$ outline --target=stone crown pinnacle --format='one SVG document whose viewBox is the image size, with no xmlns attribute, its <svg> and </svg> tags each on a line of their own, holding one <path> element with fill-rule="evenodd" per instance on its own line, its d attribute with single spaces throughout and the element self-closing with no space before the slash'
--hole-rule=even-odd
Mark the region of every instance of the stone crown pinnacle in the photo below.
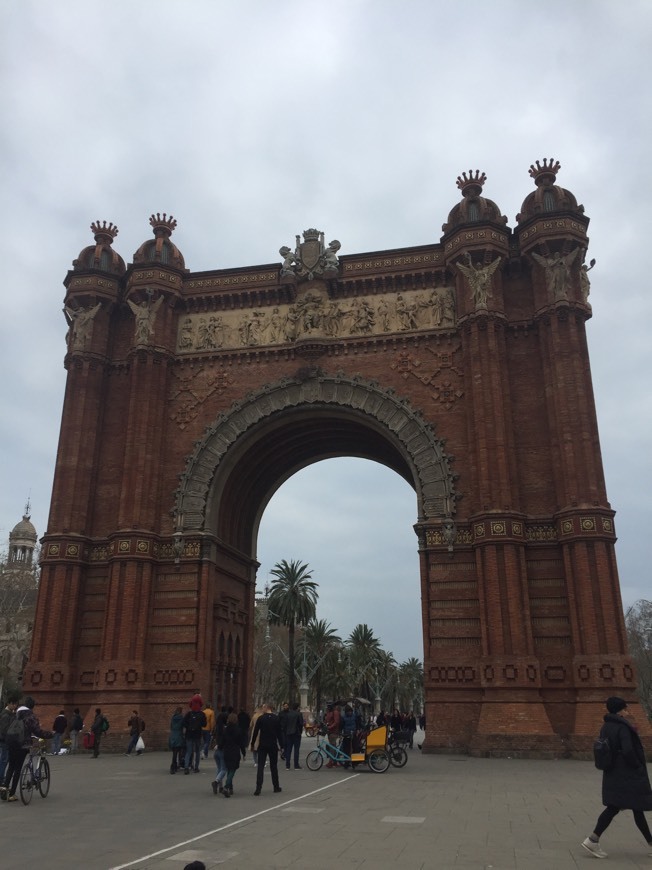
<svg viewBox="0 0 652 870">
<path fill-rule="evenodd" d="M 96 242 L 104 242 L 111 245 L 118 232 L 118 227 L 111 222 L 107 223 L 106 221 L 101 222 L 98 220 L 89 225 L 94 235 Z"/>
<path fill-rule="evenodd" d="M 473 171 L 469 170 L 468 175 L 464 171 L 457 179 L 457 185 L 463 196 L 471 194 L 475 195 L 479 194 L 486 180 L 486 174 L 477 170 Z"/>
<path fill-rule="evenodd" d="M 554 181 L 557 173 L 561 167 L 561 164 L 553 158 L 543 158 L 542 162 L 536 160 L 536 167 L 533 163 L 530 167 L 529 174 L 534 180 L 537 186 L 544 182 Z"/>
<path fill-rule="evenodd" d="M 161 235 L 170 236 L 177 225 L 176 219 L 171 215 L 168 217 L 166 213 L 157 213 L 151 215 L 149 222 L 153 229 L 155 236 Z"/>
</svg>

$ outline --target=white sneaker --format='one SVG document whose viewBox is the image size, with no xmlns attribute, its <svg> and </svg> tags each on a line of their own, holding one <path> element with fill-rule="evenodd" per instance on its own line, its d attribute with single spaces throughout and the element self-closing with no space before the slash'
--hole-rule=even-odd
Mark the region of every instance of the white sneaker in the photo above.
<svg viewBox="0 0 652 870">
<path fill-rule="evenodd" d="M 600 846 L 599 842 L 594 842 L 587 837 L 581 844 L 582 846 L 596 858 L 606 858 L 607 854 Z"/>
</svg>

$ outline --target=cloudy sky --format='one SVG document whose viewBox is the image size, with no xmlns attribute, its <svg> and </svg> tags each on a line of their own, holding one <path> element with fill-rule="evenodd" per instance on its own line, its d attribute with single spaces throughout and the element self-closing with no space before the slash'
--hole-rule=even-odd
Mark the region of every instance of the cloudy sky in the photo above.
<svg viewBox="0 0 652 870">
<path fill-rule="evenodd" d="M 438 242 L 449 210 L 460 198 L 454 182 L 460 171 L 477 168 L 487 173 L 485 194 L 497 202 L 513 227 L 523 198 L 533 189 L 528 165 L 546 155 L 562 162 L 559 183 L 574 192 L 589 216 L 593 319 L 587 325 L 609 500 L 617 512 L 618 556 L 624 604 L 652 595 L 648 547 L 652 522 L 650 429 L 652 360 L 649 237 L 652 208 L 650 157 L 652 6 L 647 0 L 549 0 L 544 4 L 509 0 L 332 0 L 327 5 L 285 0 L 114 0 L 111 4 L 42 0 L 1 0 L 0 162 L 1 182 L 0 247 L 3 277 L 0 293 L 1 415 L 0 539 L 6 540 L 29 496 L 38 533 L 45 533 L 64 386 L 63 278 L 81 249 L 93 242 L 89 224 L 97 218 L 120 226 L 115 246 L 127 262 L 150 235 L 149 214 L 165 210 L 179 220 L 174 238 L 192 271 L 277 262 L 278 248 L 312 225 L 341 241 L 343 254 Z M 260 535 L 261 584 L 277 560 L 297 558 L 310 564 L 321 587 L 319 614 L 346 636 L 357 622 L 367 622 L 398 659 L 422 655 L 414 493 L 398 476 L 369 462 L 341 459 L 313 465 L 281 487 L 266 511 Z"/>
</svg>

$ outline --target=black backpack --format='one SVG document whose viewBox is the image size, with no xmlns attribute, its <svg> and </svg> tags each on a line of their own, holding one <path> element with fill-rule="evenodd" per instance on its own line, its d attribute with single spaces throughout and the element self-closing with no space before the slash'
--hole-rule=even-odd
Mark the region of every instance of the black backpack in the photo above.
<svg viewBox="0 0 652 870">
<path fill-rule="evenodd" d="M 26 739 L 26 728 L 24 719 L 24 715 L 18 715 L 18 713 L 8 726 L 6 734 L 6 740 L 7 744 L 12 744 L 22 746 Z"/>
<path fill-rule="evenodd" d="M 601 735 L 594 741 L 593 748 L 594 762 L 597 769 L 603 771 L 609 771 L 613 766 L 615 758 L 615 753 L 608 738 Z"/>
<path fill-rule="evenodd" d="M 15 712 L 9 711 L 8 709 L 4 709 L 0 714 L 0 742 L 6 742 L 6 737 L 7 731 L 9 726 L 15 717 Z"/>
</svg>

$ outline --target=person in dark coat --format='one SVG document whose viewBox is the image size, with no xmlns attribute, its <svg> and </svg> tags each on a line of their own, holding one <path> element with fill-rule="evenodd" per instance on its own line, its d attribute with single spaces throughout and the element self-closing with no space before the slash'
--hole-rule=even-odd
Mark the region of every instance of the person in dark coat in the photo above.
<svg viewBox="0 0 652 870">
<path fill-rule="evenodd" d="M 256 720 L 251 739 L 251 745 L 252 751 L 257 744 L 258 752 L 256 788 L 253 795 L 260 795 L 264 776 L 265 761 L 269 758 L 270 770 L 274 792 L 278 793 L 282 791 L 279 783 L 278 772 L 278 751 L 283 748 L 279 717 L 273 713 L 270 705 L 266 703 L 263 707 L 263 713 Z"/>
<path fill-rule="evenodd" d="M 93 758 L 97 758 L 99 756 L 101 740 L 105 731 L 104 724 L 104 717 L 100 708 L 96 708 L 95 714 L 91 728 L 91 732 L 94 738 L 93 743 Z"/>
<path fill-rule="evenodd" d="M 179 706 L 175 710 L 171 718 L 169 727 L 170 731 L 168 741 L 169 748 L 172 753 L 172 759 L 170 767 L 170 774 L 175 774 L 179 769 L 184 767 L 185 748 L 186 748 L 183 723 L 184 717 L 181 707 Z"/>
<path fill-rule="evenodd" d="M 18 786 L 21 770 L 25 759 L 31 748 L 33 735 L 47 740 L 53 736 L 52 732 L 41 729 L 39 721 L 33 712 L 35 704 L 34 698 L 27 696 L 17 708 L 16 713 L 16 718 L 22 720 L 24 724 L 24 740 L 21 742 L 7 734 L 7 742 L 9 759 L 4 782 L 0 791 L 0 799 L 12 802 L 18 801 L 15 794 Z"/>
<path fill-rule="evenodd" d="M 220 748 L 222 752 L 227 772 L 222 794 L 227 798 L 233 795 L 233 779 L 240 764 L 240 757 L 244 758 L 246 754 L 246 745 L 247 735 L 242 733 L 239 727 L 237 715 L 232 711 L 228 716 L 220 738 Z M 213 791 L 217 794 L 217 783 L 213 782 Z"/>
<path fill-rule="evenodd" d="M 644 812 L 652 810 L 652 790 L 646 766 L 643 747 L 625 701 L 621 698 L 613 696 L 606 700 L 607 713 L 604 717 L 604 724 L 601 729 L 600 736 L 608 739 L 615 760 L 610 769 L 603 771 L 602 788 L 602 801 L 606 808 L 599 817 L 594 832 L 582 842 L 582 846 L 596 858 L 607 858 L 607 853 L 600 847 L 599 838 L 620 811 L 626 809 L 632 809 L 636 826 L 644 836 L 648 846 L 652 847 L 652 836 Z"/>
</svg>

